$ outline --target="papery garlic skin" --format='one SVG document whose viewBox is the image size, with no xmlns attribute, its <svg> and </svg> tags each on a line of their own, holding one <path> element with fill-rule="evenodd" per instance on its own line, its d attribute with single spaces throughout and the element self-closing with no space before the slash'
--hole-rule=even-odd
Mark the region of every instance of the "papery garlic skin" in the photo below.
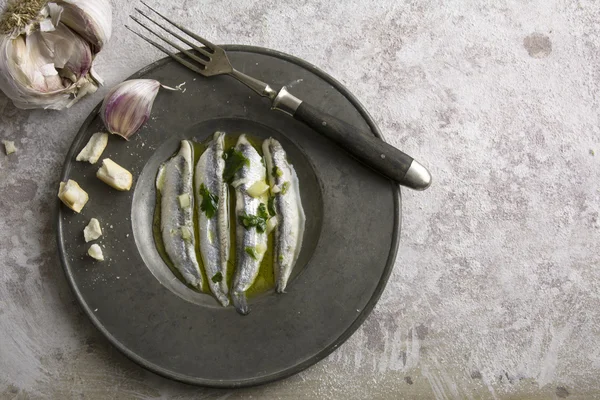
<svg viewBox="0 0 600 400">
<path fill-rule="evenodd" d="M 112 19 L 111 6 L 109 0 L 58 0 L 54 2 L 63 8 L 62 13 L 60 18 L 61 22 L 77 33 L 88 42 L 92 45 L 92 49 L 94 53 L 98 53 L 109 40 L 111 36 L 112 24 Z"/>
<path fill-rule="evenodd" d="M 146 122 L 150 115 L 153 104 L 161 85 L 159 81 L 148 79 L 136 79 L 123 82 L 111 89 L 105 97 L 100 110 L 101 117 L 104 122 L 107 129 L 110 133 L 119 135 L 128 140 Z"/>
<path fill-rule="evenodd" d="M 0 34 L 0 88 L 13 102 L 18 107 L 24 109 L 42 108 L 59 110 L 70 106 L 86 94 L 96 92 L 99 83 L 92 70 L 93 57 L 109 39 L 112 22 L 110 4 L 105 0 L 58 0 L 47 3 L 34 18 L 25 25 L 19 25 L 8 33 Z M 85 36 L 81 36 L 69 27 L 66 22 L 73 26 L 78 19 L 81 24 L 78 30 Z M 100 12 L 106 15 L 100 19 Z"/>
</svg>

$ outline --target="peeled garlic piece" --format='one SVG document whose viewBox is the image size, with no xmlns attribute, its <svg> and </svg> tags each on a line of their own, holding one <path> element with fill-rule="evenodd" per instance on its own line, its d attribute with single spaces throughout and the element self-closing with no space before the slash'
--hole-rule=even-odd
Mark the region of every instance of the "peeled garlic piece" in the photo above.
<svg viewBox="0 0 600 400">
<path fill-rule="evenodd" d="M 98 244 L 94 244 L 92 245 L 91 245 L 88 251 L 88 255 L 95 259 L 99 261 L 103 261 L 104 257 L 101 249 L 99 245 Z"/>
<path fill-rule="evenodd" d="M 86 243 L 97 239 L 102 236 L 102 230 L 99 222 L 96 218 L 92 218 L 89 223 L 84 229 L 84 238 Z"/>
<path fill-rule="evenodd" d="M 97 172 L 96 176 L 105 183 L 114 188 L 121 191 L 126 191 L 130 190 L 133 181 L 131 173 L 127 170 L 108 158 L 107 158 L 102 161 L 102 166 Z"/>
<path fill-rule="evenodd" d="M 269 219 L 266 224 L 266 231 L 267 235 L 270 234 L 277 225 L 278 224 L 278 220 L 276 216 L 270 218 Z"/>
<path fill-rule="evenodd" d="M 178 197 L 179 201 L 180 207 L 184 209 L 185 208 L 189 208 L 190 206 L 190 195 L 186 193 L 184 193 Z"/>
<path fill-rule="evenodd" d="M 261 257 L 266 253 L 267 247 L 266 243 L 261 243 L 263 242 L 259 243 L 255 246 L 255 249 L 259 256 Z"/>
<path fill-rule="evenodd" d="M 99 132 L 92 135 L 90 139 L 84 148 L 80 152 L 76 157 L 76 161 L 86 161 L 92 164 L 96 163 L 102 154 L 106 147 L 108 142 L 108 134 Z"/>
<path fill-rule="evenodd" d="M 17 150 L 14 144 L 14 141 L 10 141 L 4 140 L 1 142 L 4 144 L 6 155 L 9 155 L 16 152 Z"/>
<path fill-rule="evenodd" d="M 87 202 L 89 198 L 88 194 L 82 189 L 76 181 L 69 179 L 66 183 L 61 181 L 58 194 L 59 199 L 68 207 L 79 214 Z"/>
<path fill-rule="evenodd" d="M 148 119 L 155 99 L 161 85 L 159 81 L 148 79 L 136 79 L 123 82 L 111 89 L 104 99 L 100 111 L 101 117 L 107 129 L 110 133 L 119 135 L 128 140 Z"/>
<path fill-rule="evenodd" d="M 191 231 L 188 227 L 184 226 L 182 226 L 181 229 L 182 238 L 185 240 L 190 240 L 192 236 L 192 232 Z"/>
<path fill-rule="evenodd" d="M 255 198 L 259 197 L 263 194 L 268 190 L 269 190 L 269 185 L 264 181 L 256 181 L 253 185 L 249 187 L 247 191 L 249 195 Z"/>
</svg>

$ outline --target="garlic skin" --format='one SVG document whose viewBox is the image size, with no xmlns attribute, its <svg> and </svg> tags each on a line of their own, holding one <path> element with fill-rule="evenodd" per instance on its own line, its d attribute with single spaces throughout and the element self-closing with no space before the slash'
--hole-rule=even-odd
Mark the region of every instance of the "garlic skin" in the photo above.
<svg viewBox="0 0 600 400">
<path fill-rule="evenodd" d="M 111 89 L 104 99 L 100 111 L 100 115 L 107 129 L 110 133 L 119 135 L 128 140 L 146 122 L 150 115 L 153 104 L 161 85 L 159 81 L 148 79 L 135 79 L 123 82 Z"/>
<path fill-rule="evenodd" d="M 61 22 L 77 33 L 91 45 L 94 53 L 98 53 L 109 40 L 111 36 L 112 20 L 111 6 L 108 0 L 56 0 L 56 5 L 62 7 Z"/>
<path fill-rule="evenodd" d="M 112 21 L 110 5 L 106 0 L 56 0 L 43 5 L 37 16 L 26 15 L 31 19 L 25 23 L 15 9 L 8 8 L 14 18 L 5 16 L 2 25 L 6 33 L 0 33 L 0 88 L 13 102 L 18 107 L 24 109 L 42 108 L 58 110 L 69 107 L 86 94 L 95 92 L 100 82 L 95 76 L 92 67 L 94 55 L 98 52 L 110 37 Z M 21 0 L 25 6 L 32 0 Z M 14 27 L 9 21 L 20 21 Z M 79 24 L 77 30 L 70 28 Z"/>
</svg>

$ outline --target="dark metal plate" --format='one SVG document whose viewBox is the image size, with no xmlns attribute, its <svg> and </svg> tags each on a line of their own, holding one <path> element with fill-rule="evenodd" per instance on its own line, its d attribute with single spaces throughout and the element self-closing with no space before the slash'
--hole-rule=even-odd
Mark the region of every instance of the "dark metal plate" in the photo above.
<svg viewBox="0 0 600 400">
<path fill-rule="evenodd" d="M 400 200 L 398 187 L 356 162 L 340 149 L 300 123 L 281 113 L 270 110 L 267 102 L 230 77 L 203 78 L 165 58 L 136 73 L 132 78 L 152 78 L 172 87 L 186 81 L 185 92 L 160 92 L 156 100 L 151 119 L 129 143 L 112 136 L 102 158 L 109 157 L 132 172 L 136 178 L 131 192 L 117 192 L 94 177 L 98 166 L 74 161 L 76 155 L 94 132 L 103 130 L 97 107 L 83 124 L 66 158 L 62 179 L 74 179 L 90 194 L 90 200 L 80 215 L 59 204 L 57 228 L 59 251 L 67 278 L 83 308 L 97 328 L 122 352 L 140 365 L 165 376 L 188 383 L 219 387 L 234 387 L 256 385 L 292 375 L 326 357 L 357 329 L 375 305 L 389 277 L 397 250 L 400 219 Z M 174 152 L 182 138 L 202 140 L 217 129 L 236 134 L 245 132 L 260 137 L 275 136 L 282 141 L 299 175 L 302 199 L 307 216 L 307 227 L 302 252 L 286 294 L 265 293 L 251 300 L 252 313 L 242 318 L 232 307 L 221 309 L 209 295 L 195 294 L 171 279 L 154 246 L 151 229 L 155 190 L 154 179 L 158 165 Z M 381 135 L 365 110 L 345 88 L 328 75 L 302 60 L 272 50 L 243 46 L 225 46 L 233 66 L 276 87 L 293 83 L 292 93 L 320 108 L 360 128 Z M 105 253 L 106 262 L 95 262 L 85 254 L 89 245 L 84 242 L 82 231 L 92 217 L 99 218 L 105 233 L 99 241 Z"/>
</svg>

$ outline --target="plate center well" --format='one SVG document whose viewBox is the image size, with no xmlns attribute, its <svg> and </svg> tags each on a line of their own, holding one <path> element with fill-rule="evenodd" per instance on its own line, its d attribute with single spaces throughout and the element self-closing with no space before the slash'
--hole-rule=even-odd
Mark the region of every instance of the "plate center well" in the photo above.
<svg viewBox="0 0 600 400">
<path fill-rule="evenodd" d="M 147 161 L 139 177 L 134 190 L 131 216 L 134 238 L 140 254 L 147 268 L 162 285 L 183 299 L 202 306 L 221 308 L 217 301 L 209 294 L 198 292 L 188 287 L 175 276 L 157 249 L 153 228 L 156 199 L 155 181 L 159 166 L 176 152 L 182 139 L 187 139 L 198 143 L 207 141 L 215 131 L 222 131 L 235 138 L 244 133 L 253 138 L 263 140 L 272 137 L 280 141 L 296 171 L 299 179 L 302 202 L 306 216 L 306 223 L 302 248 L 297 262 L 292 273 L 288 287 L 292 287 L 296 278 L 307 265 L 319 240 L 323 219 L 322 190 L 312 164 L 304 151 L 292 140 L 283 133 L 262 124 L 250 120 L 238 118 L 217 118 L 194 124 L 166 141 L 158 148 Z M 250 297 L 250 305 L 265 296 L 275 296 L 274 289 Z"/>
</svg>

